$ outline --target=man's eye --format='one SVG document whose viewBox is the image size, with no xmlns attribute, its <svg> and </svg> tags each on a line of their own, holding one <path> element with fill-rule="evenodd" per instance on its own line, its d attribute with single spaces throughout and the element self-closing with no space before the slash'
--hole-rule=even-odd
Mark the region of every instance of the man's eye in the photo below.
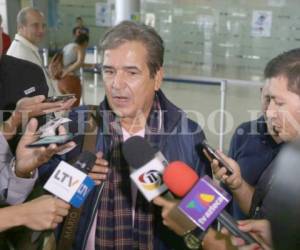
<svg viewBox="0 0 300 250">
<path fill-rule="evenodd" d="M 105 69 L 104 68 L 103 73 L 107 75 L 112 75 L 113 74 L 113 70 Z"/>
<path fill-rule="evenodd" d="M 278 106 L 283 106 L 284 104 L 284 102 L 278 102 L 278 101 L 274 103 Z"/>
<path fill-rule="evenodd" d="M 129 71 L 129 74 L 133 76 L 133 75 L 137 75 L 137 72 L 133 71 Z"/>
</svg>

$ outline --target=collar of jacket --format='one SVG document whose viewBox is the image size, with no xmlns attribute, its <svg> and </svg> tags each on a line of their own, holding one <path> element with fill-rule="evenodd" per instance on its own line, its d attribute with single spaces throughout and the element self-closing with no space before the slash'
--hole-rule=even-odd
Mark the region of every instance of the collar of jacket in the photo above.
<svg viewBox="0 0 300 250">
<path fill-rule="evenodd" d="M 163 123 L 164 132 L 168 133 L 171 132 L 178 123 L 178 122 L 184 114 L 185 117 L 187 115 L 180 109 L 168 100 L 164 94 L 160 89 L 157 93 L 160 103 L 163 114 L 164 120 L 163 118 L 164 124 Z"/>
<path fill-rule="evenodd" d="M 172 103 L 168 100 L 161 90 L 158 90 L 156 93 L 158 97 L 160 104 L 162 112 L 163 120 L 164 124 L 163 125 L 163 132 L 166 133 L 170 133 L 178 123 L 182 116 L 186 116 L 186 114 Z M 107 99 L 106 96 L 103 102 L 106 102 L 107 107 L 108 105 Z"/>
<path fill-rule="evenodd" d="M 39 54 L 39 48 L 35 45 L 26 39 L 22 36 L 18 34 L 16 34 L 14 40 L 21 43 L 25 46 L 29 48 Z"/>
</svg>

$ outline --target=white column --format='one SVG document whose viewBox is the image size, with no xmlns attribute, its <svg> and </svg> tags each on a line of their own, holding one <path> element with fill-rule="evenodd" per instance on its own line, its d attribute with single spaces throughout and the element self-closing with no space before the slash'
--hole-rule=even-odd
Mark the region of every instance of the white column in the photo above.
<svg viewBox="0 0 300 250">
<path fill-rule="evenodd" d="M 5 11 L 5 15 L 2 11 L 1 13 L 3 18 L 3 23 L 4 31 L 8 33 L 12 39 L 17 31 L 16 17 L 21 7 L 20 0 L 2 0 L 0 5 L 5 4 L 6 5 L 5 10 L 3 8 L 3 11 Z"/>
<path fill-rule="evenodd" d="M 116 17 L 115 20 L 115 24 L 117 24 L 125 20 L 131 20 L 132 14 L 135 14 L 140 12 L 140 0 L 115 0 L 115 8 L 116 14 L 115 12 Z"/>
</svg>

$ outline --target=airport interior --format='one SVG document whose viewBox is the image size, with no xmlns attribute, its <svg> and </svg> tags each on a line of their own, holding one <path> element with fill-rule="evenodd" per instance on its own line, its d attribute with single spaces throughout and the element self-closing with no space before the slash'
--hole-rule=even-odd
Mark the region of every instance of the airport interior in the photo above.
<svg viewBox="0 0 300 250">
<path fill-rule="evenodd" d="M 60 49 L 73 39 L 71 31 L 75 24 L 76 17 L 81 16 L 90 31 L 90 39 L 86 57 L 86 62 L 93 63 L 101 60 L 97 54 L 97 47 L 102 36 L 109 27 L 121 20 L 137 20 L 151 24 L 163 38 L 165 43 L 165 55 L 164 62 L 165 76 L 162 88 L 173 102 L 188 113 L 189 117 L 201 124 L 209 141 L 213 145 L 226 151 L 229 147 L 230 139 L 236 127 L 242 122 L 254 119 L 260 115 L 260 87 L 264 84 L 263 71 L 266 64 L 271 58 L 280 53 L 293 48 L 297 48 L 299 43 L 299 16 L 297 12 L 298 2 L 294 0 L 264 0 L 244 1 L 226 0 L 222 1 L 214 0 L 210 1 L 202 0 L 147 0 L 131 1 L 127 0 L 109 1 L 90 0 L 86 1 L 74 0 L 39 0 L 33 1 L 1 0 L 0 10 L 3 17 L 3 29 L 13 38 L 16 31 L 16 15 L 19 9 L 26 6 L 33 6 L 42 10 L 48 19 L 46 36 L 40 49 L 47 49 L 49 56 L 53 55 L 53 51 Z M 101 79 L 101 75 L 90 71 L 83 71 L 82 85 L 84 90 L 82 102 L 88 104 L 98 104 L 104 95 Z M 262 25 L 258 23 L 260 17 L 267 18 Z"/>
<path fill-rule="evenodd" d="M 299 150 L 300 118 L 300 23 L 299 0 L 0 0 L 0 50 L 0 102 L 2 118 L 0 125 L 0 250 L 182 250 L 186 249 L 223 250 L 300 250 Z M 96 111 L 94 116 L 85 115 L 85 111 Z"/>
</svg>

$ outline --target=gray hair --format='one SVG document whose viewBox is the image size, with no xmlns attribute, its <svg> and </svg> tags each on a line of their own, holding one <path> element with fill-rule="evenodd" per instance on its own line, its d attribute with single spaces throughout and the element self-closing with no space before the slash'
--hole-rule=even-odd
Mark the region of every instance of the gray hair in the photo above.
<svg viewBox="0 0 300 250">
<path fill-rule="evenodd" d="M 164 44 L 162 39 L 156 31 L 150 26 L 130 21 L 124 21 L 107 31 L 100 45 L 101 52 L 103 57 L 104 51 L 110 49 L 114 49 L 129 41 L 137 41 L 142 43 L 145 45 L 147 52 L 147 62 L 148 68 L 150 72 L 150 77 L 153 78 L 159 69 L 163 66 L 164 48 Z"/>
<path fill-rule="evenodd" d="M 36 12 L 42 15 L 44 14 L 39 10 L 39 9 L 31 7 L 24 7 L 26 8 L 22 8 L 17 15 L 17 26 L 19 27 L 23 25 L 26 25 L 27 23 L 27 13 L 30 12 Z"/>
</svg>

